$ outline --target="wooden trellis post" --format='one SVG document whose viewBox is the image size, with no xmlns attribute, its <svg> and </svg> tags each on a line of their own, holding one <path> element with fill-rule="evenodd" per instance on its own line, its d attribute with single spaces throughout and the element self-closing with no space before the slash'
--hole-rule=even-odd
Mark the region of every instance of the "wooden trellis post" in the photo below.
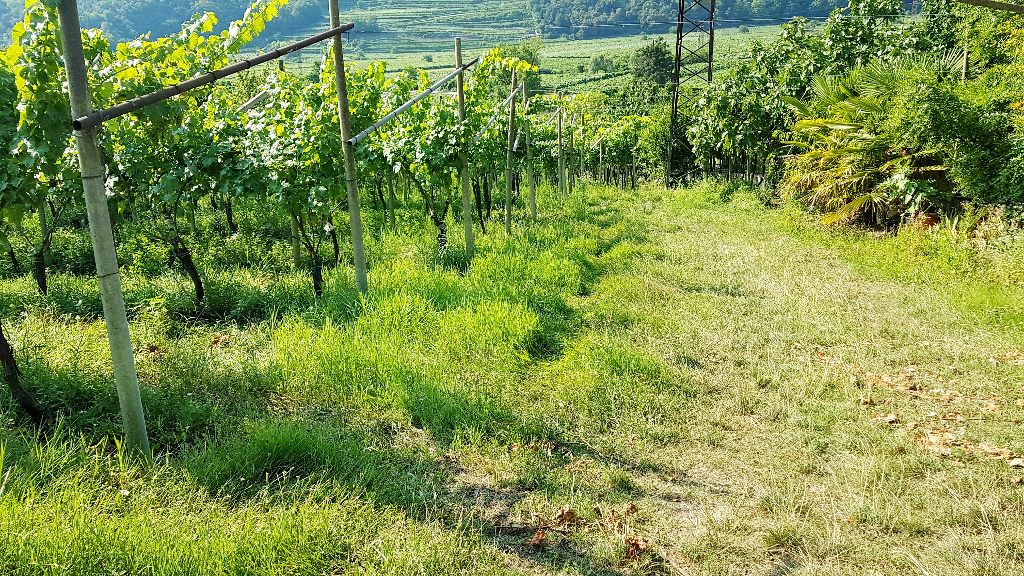
<svg viewBox="0 0 1024 576">
<path fill-rule="evenodd" d="M 526 150 L 527 176 L 529 183 L 529 199 L 532 222 L 536 223 L 537 219 L 537 208 L 536 185 L 534 173 L 532 148 L 530 139 L 531 135 L 528 122 L 524 129 L 524 135 Z M 528 81 L 524 76 L 523 83 L 523 96 L 524 116 L 528 113 L 529 103 Z"/>
<path fill-rule="evenodd" d="M 368 292 L 368 286 L 361 218 L 355 157 L 355 145 L 351 140 L 350 113 L 342 39 L 340 34 L 333 39 L 333 53 L 336 72 L 336 81 L 340 126 L 344 156 L 349 215 L 353 247 L 353 253 L 357 287 L 363 293 Z M 339 0 L 329 0 L 331 28 L 337 28 L 340 24 Z"/>
<path fill-rule="evenodd" d="M 85 199 L 113 368 L 127 447 L 147 460 L 152 458 L 134 358 L 134 354 L 127 317 L 107 202 L 105 165 L 96 138 L 97 127 L 91 127 L 75 133 Z M 65 64 L 67 74 L 72 118 L 80 118 L 92 114 L 90 94 L 82 41 L 77 0 L 61 0 L 58 9 Z"/>
<path fill-rule="evenodd" d="M 557 113 L 557 140 L 558 162 L 558 167 L 559 189 L 560 195 L 567 196 L 567 188 L 565 174 L 565 164 L 563 139 L 564 117 L 564 108 L 561 104 L 561 95 L 559 95 L 559 101 L 560 107 Z"/>
<path fill-rule="evenodd" d="M 508 117 L 507 151 L 506 166 L 506 191 L 504 221 L 506 234 L 511 235 L 512 227 L 513 192 L 514 162 L 515 129 L 516 101 L 515 95 L 518 88 L 516 72 L 513 69 L 511 83 L 511 97 L 509 102 Z"/>
<path fill-rule="evenodd" d="M 463 141 L 460 151 L 460 178 L 462 190 L 462 197 L 463 219 L 467 254 L 471 257 L 475 249 L 474 244 L 473 212 L 469 171 L 467 143 Z M 466 119 L 464 73 L 463 69 L 462 56 L 461 38 L 455 38 L 456 65 L 459 70 L 457 81 L 458 114 L 460 122 L 465 125 Z"/>
</svg>

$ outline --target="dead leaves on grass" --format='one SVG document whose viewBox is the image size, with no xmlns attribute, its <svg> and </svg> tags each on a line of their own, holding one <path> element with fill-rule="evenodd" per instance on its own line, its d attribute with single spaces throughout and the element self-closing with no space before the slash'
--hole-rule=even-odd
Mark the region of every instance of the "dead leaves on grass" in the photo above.
<svg viewBox="0 0 1024 576">
<path fill-rule="evenodd" d="M 648 540 L 634 533 L 625 536 L 625 557 L 631 560 L 636 559 L 646 552 L 650 549 L 650 544 Z"/>
<path fill-rule="evenodd" d="M 561 508 L 552 519 L 556 526 L 563 527 L 570 527 L 580 522 L 580 519 L 572 507 L 566 505 Z"/>
<path fill-rule="evenodd" d="M 211 340 L 211 344 L 212 348 L 217 349 L 222 349 L 227 347 L 231 344 L 231 339 L 230 335 L 221 333 L 217 333 L 212 336 Z"/>
<path fill-rule="evenodd" d="M 638 512 L 638 507 L 634 502 L 628 502 L 621 511 L 612 507 L 608 507 L 600 505 L 595 506 L 594 510 L 598 525 L 603 529 L 611 532 L 620 533 L 629 531 L 629 527 L 627 524 L 627 519 Z"/>
<path fill-rule="evenodd" d="M 529 546 L 537 550 L 541 549 L 545 546 L 546 542 L 547 531 L 543 529 L 538 529 L 535 533 L 527 542 Z"/>
<path fill-rule="evenodd" d="M 629 519 L 639 511 L 639 507 L 633 502 L 629 502 L 621 508 L 599 505 L 594 508 L 594 521 L 590 524 L 573 508 L 567 505 L 563 506 L 552 516 L 534 515 L 530 526 L 496 526 L 498 532 L 531 534 L 524 542 L 531 549 L 538 551 L 557 545 L 559 538 L 565 539 L 574 531 L 593 529 L 602 532 L 609 532 L 622 539 L 624 547 L 624 560 L 635 561 L 651 551 L 651 542 L 638 533 L 630 524 Z"/>
<path fill-rule="evenodd" d="M 1013 351 L 998 355 L 990 359 L 990 363 L 997 364 L 1024 365 L 1024 353 L 1017 351 Z"/>
<path fill-rule="evenodd" d="M 627 520 L 639 511 L 638 505 L 630 501 L 620 510 L 599 505 L 595 507 L 595 513 L 599 526 L 604 530 L 618 535 L 622 538 L 625 549 L 624 556 L 626 560 L 636 560 L 650 551 L 651 545 L 649 541 L 635 531 Z"/>
<path fill-rule="evenodd" d="M 905 421 L 898 414 L 890 412 L 877 415 L 876 420 L 889 426 L 903 426 L 908 430 L 917 432 L 916 444 L 937 456 L 952 457 L 955 449 L 981 457 L 1000 460 L 1015 468 L 1024 468 L 1024 460 L 1005 447 L 986 442 L 974 442 L 967 439 L 964 422 L 984 419 L 966 417 L 960 408 L 970 403 L 976 404 L 978 413 L 996 415 L 1001 413 L 1000 399 L 993 396 L 967 398 L 942 378 L 934 375 L 922 376 L 916 366 L 910 365 L 897 375 L 866 373 L 861 377 L 867 389 L 867 396 L 861 398 L 861 403 L 866 406 L 878 405 L 872 393 L 877 388 L 896 392 L 920 400 L 941 405 L 945 410 L 928 412 L 922 421 Z M 1013 362 L 1020 360 L 1024 363 L 1024 355 L 1010 357 Z M 924 380 L 942 385 L 938 386 L 926 386 Z M 886 403 L 891 406 L 891 400 Z"/>
</svg>

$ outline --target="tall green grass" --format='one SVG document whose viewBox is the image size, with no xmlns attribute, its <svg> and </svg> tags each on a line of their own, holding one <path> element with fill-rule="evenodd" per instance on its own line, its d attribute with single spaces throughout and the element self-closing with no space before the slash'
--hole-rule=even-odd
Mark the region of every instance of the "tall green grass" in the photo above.
<svg viewBox="0 0 1024 576">
<path fill-rule="evenodd" d="M 473 263 L 464 262 L 458 237 L 447 257 L 439 261 L 426 222 L 412 211 L 394 231 L 369 218 L 370 294 L 360 297 L 346 264 L 329 270 L 324 298 L 314 299 L 305 271 L 291 269 L 284 222 L 262 223 L 240 208 L 241 234 L 220 242 L 217 214 L 203 214 L 191 243 L 207 286 L 207 301 L 196 307 L 184 276 L 166 264 L 164 249 L 143 237 L 143 223 L 125 223 L 121 252 L 138 366 L 157 463 L 147 471 L 128 459 L 117 444 L 119 421 L 97 290 L 70 253 L 58 256 L 49 295 L 38 295 L 30 278 L 14 277 L 0 282 L 0 304 L 29 387 L 60 416 L 58 428 L 34 437 L 5 396 L 0 403 L 3 490 L 0 494 L 0 574 L 146 574 L 502 573 L 519 571 L 482 539 L 482 518 L 451 491 L 460 471 L 450 458 L 504 462 L 494 471 L 508 487 L 562 491 L 570 480 L 559 471 L 563 456 L 521 447 L 578 442 L 581 428 L 608 431 L 623 421 L 657 417 L 659 398 L 672 387 L 661 361 L 608 335 L 576 340 L 585 326 L 577 308 L 606 274 L 622 270 L 648 249 L 645 226 L 613 190 L 599 189 L 563 201 L 545 194 L 540 225 L 521 224 L 510 238 L 499 232 L 480 237 Z M 77 238 L 65 250 L 85 250 Z"/>
</svg>

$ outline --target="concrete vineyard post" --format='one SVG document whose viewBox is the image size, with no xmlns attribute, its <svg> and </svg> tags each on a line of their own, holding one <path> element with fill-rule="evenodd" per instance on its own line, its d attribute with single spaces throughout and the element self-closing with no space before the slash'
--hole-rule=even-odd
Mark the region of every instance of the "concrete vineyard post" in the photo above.
<svg viewBox="0 0 1024 576">
<path fill-rule="evenodd" d="M 524 129 L 524 135 L 526 150 L 527 176 L 529 183 L 529 197 L 531 216 L 532 222 L 536 223 L 537 219 L 537 209 L 536 186 L 533 163 L 532 149 L 530 140 L 531 135 L 528 123 Z M 527 113 L 529 104 L 529 95 L 527 78 L 523 77 L 523 109 L 524 117 Z"/>
<path fill-rule="evenodd" d="M 353 247 L 353 253 L 357 287 L 364 295 L 368 288 L 360 209 L 354 146 L 351 133 L 349 104 L 341 34 L 333 39 L 333 54 L 335 66 L 340 127 L 342 136 L 349 215 Z M 331 27 L 336 29 L 340 24 L 340 15 L 339 0 L 329 0 Z"/>
<path fill-rule="evenodd" d="M 467 142 L 462 142 L 460 149 L 460 178 L 462 190 L 462 198 L 463 220 L 467 255 L 471 257 L 475 249 L 474 242 L 473 210 L 472 203 L 468 158 Z M 461 38 L 455 38 L 456 65 L 460 70 L 457 80 L 458 115 L 460 123 L 465 125 L 466 120 L 465 97 L 465 87 L 462 54 Z"/>
<path fill-rule="evenodd" d="M 558 164 L 559 191 L 560 195 L 565 196 L 567 192 L 565 177 L 565 170 L 564 151 L 563 138 L 564 108 L 559 107 L 557 121 L 557 142 Z M 561 104 L 561 97 L 559 94 L 559 104 Z"/>
<path fill-rule="evenodd" d="M 513 200 L 512 196 L 513 192 L 513 180 L 514 174 L 513 159 L 513 152 L 515 141 L 515 129 L 516 99 L 514 95 L 518 87 L 517 82 L 516 70 L 512 70 L 511 91 L 512 96 L 509 102 L 509 111 L 507 143 L 506 172 L 506 187 L 504 221 L 506 234 L 511 235 L 511 231 Z"/>
<path fill-rule="evenodd" d="M 148 461 L 152 458 L 134 358 L 134 354 L 126 312 L 105 189 L 105 166 L 96 139 L 96 127 L 75 132 L 87 212 L 112 360 L 114 377 L 123 423 L 127 448 L 139 454 Z M 71 114 L 73 118 L 79 118 L 92 113 L 77 0 L 61 0 L 58 9 L 65 64 L 69 87 Z"/>
</svg>

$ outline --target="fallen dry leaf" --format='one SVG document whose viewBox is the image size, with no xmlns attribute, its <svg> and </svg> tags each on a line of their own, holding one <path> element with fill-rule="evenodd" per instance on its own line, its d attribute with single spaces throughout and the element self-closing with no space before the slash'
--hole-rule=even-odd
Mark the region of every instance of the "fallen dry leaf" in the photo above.
<svg viewBox="0 0 1024 576">
<path fill-rule="evenodd" d="M 623 529 L 624 518 L 615 509 L 607 509 L 599 505 L 594 508 L 596 516 L 599 518 L 599 524 L 606 529 L 613 532 L 619 532 Z"/>
<path fill-rule="evenodd" d="M 230 343 L 231 337 L 225 334 L 215 334 L 212 338 L 211 344 L 214 349 L 220 349 L 228 346 Z"/>
<path fill-rule="evenodd" d="M 899 417 L 895 414 L 885 414 L 887 415 L 882 415 L 877 418 L 886 424 L 893 425 L 900 423 Z"/>
<path fill-rule="evenodd" d="M 625 555 L 627 559 L 634 559 L 649 550 L 651 544 L 646 539 L 636 534 L 629 534 L 625 539 L 626 551 Z"/>
<path fill-rule="evenodd" d="M 1024 365 L 1024 353 L 1012 351 L 996 356 L 990 360 L 994 363 L 1003 363 L 1019 365 Z"/>
<path fill-rule="evenodd" d="M 962 412 L 958 411 L 952 411 L 946 413 L 942 415 L 941 419 L 949 421 L 962 422 L 966 419 Z"/>
<path fill-rule="evenodd" d="M 927 393 L 931 399 L 946 403 L 963 401 L 963 396 L 958 391 L 949 389 L 937 388 L 929 389 Z"/>
<path fill-rule="evenodd" d="M 814 355 L 816 360 L 824 364 L 832 366 L 836 366 L 840 363 L 838 359 L 832 356 L 828 355 L 821 351 L 817 351 Z"/>
<path fill-rule="evenodd" d="M 529 539 L 527 543 L 532 547 L 538 549 L 544 547 L 546 540 L 547 535 L 546 531 L 542 529 L 538 529 L 534 535 Z"/>
<path fill-rule="evenodd" d="M 1002 459 L 1011 460 L 1013 456 L 1009 449 L 986 443 L 979 443 L 976 447 L 977 451 L 988 456 Z"/>
<path fill-rule="evenodd" d="M 928 450 L 941 456 L 950 456 L 952 453 L 952 447 L 958 444 L 960 440 L 955 434 L 944 430 L 932 429 L 925 429 L 918 442 Z"/>
<path fill-rule="evenodd" d="M 628 516 L 637 512 L 639 507 L 633 502 L 629 502 L 626 506 L 623 511 L 623 516 Z"/>
<path fill-rule="evenodd" d="M 166 356 L 166 352 L 158 345 L 154 343 L 146 343 L 140 347 L 139 353 L 147 355 L 151 357 L 157 358 L 161 358 Z"/>
<path fill-rule="evenodd" d="M 553 521 L 555 526 L 570 526 L 579 522 L 579 518 L 577 514 L 570 506 L 566 505 L 561 508 L 558 513 L 554 516 Z"/>
</svg>

